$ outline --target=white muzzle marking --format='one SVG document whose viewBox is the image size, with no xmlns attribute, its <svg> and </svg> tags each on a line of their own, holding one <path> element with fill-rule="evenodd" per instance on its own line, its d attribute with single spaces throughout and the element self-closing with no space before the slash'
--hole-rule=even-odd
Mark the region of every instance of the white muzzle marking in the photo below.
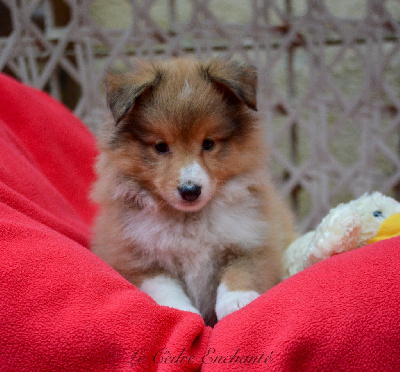
<svg viewBox="0 0 400 372">
<path fill-rule="evenodd" d="M 178 188 L 176 192 L 176 199 L 179 203 L 176 203 L 177 208 L 184 210 L 197 210 L 201 208 L 210 198 L 212 194 L 212 184 L 209 176 L 202 166 L 197 162 L 193 162 L 183 167 L 180 172 L 179 183 Z M 189 202 L 185 200 L 179 190 L 182 190 L 184 188 L 189 189 L 193 189 L 195 186 L 201 188 L 201 192 L 199 196 L 194 199 L 193 201 Z"/>
<path fill-rule="evenodd" d="M 190 164 L 185 166 L 181 169 L 180 176 L 180 186 L 188 184 L 195 184 L 201 186 L 203 189 L 208 187 L 210 183 L 209 177 L 205 170 L 196 162 Z"/>
</svg>

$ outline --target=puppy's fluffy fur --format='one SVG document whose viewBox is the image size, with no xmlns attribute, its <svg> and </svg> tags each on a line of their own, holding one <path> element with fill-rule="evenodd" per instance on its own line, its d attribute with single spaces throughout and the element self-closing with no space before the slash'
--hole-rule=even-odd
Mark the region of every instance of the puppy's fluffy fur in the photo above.
<svg viewBox="0 0 400 372">
<path fill-rule="evenodd" d="M 155 299 L 157 303 L 201 314 L 207 323 L 211 324 L 245 305 L 280 281 L 280 258 L 282 250 L 295 238 L 291 213 L 283 201 L 279 198 L 266 169 L 266 150 L 263 140 L 263 132 L 256 114 L 256 74 L 254 68 L 218 59 L 205 62 L 184 58 L 159 63 L 138 61 L 131 73 L 109 76 L 107 83 L 107 98 L 112 116 L 103 126 L 99 139 L 100 155 L 97 162 L 98 179 L 93 192 L 94 198 L 101 206 L 92 247 L 93 251 L 135 285 Z"/>
</svg>

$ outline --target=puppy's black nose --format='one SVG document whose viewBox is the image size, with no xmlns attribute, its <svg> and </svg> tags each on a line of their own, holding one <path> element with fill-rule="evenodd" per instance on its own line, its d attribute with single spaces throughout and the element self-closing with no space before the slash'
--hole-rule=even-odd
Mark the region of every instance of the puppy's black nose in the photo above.
<svg viewBox="0 0 400 372">
<path fill-rule="evenodd" d="M 194 201 L 200 196 L 201 192 L 201 186 L 200 186 L 196 184 L 186 184 L 178 188 L 178 190 L 181 196 L 185 201 L 192 202 Z"/>
</svg>

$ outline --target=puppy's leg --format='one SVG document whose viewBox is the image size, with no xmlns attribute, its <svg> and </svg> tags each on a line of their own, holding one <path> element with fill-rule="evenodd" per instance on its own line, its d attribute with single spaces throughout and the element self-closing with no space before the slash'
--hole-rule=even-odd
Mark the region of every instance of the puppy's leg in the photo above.
<svg viewBox="0 0 400 372">
<path fill-rule="evenodd" d="M 253 290 L 235 290 L 231 289 L 223 282 L 221 282 L 217 290 L 216 309 L 215 309 L 218 321 L 224 317 L 240 309 L 248 304 L 257 298 L 260 294 Z"/>
<path fill-rule="evenodd" d="M 172 307 L 178 309 L 195 313 L 200 314 L 198 310 L 192 305 L 191 301 L 185 292 L 179 280 L 164 274 L 159 274 L 154 276 L 143 279 L 139 287 L 140 291 L 141 290 L 153 298 L 159 305 Z"/>
<path fill-rule="evenodd" d="M 233 260 L 227 265 L 222 275 L 220 283 L 217 290 L 216 305 L 215 309 L 218 321 L 224 317 L 242 308 L 254 300 L 267 290 L 279 282 L 279 270 L 274 260 L 266 261 L 264 257 L 241 257 Z"/>
</svg>

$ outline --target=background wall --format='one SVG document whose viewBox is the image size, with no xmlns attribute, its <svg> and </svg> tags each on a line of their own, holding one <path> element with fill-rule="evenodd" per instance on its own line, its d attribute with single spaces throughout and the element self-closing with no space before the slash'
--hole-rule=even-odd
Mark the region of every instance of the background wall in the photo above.
<svg viewBox="0 0 400 372">
<path fill-rule="evenodd" d="M 254 64 L 259 71 L 259 110 L 265 124 L 266 138 L 271 148 L 271 166 L 284 194 L 290 199 L 301 221 L 302 231 L 311 228 L 334 205 L 373 190 L 400 198 L 400 1 L 394 0 L 129 0 L 0 0 L 0 70 L 38 88 L 46 90 L 66 104 L 95 131 L 106 110 L 102 85 L 105 72 L 110 69 L 125 70 L 131 68 L 133 57 L 162 58 L 191 53 L 202 59 L 217 55 L 236 58 Z"/>
</svg>

